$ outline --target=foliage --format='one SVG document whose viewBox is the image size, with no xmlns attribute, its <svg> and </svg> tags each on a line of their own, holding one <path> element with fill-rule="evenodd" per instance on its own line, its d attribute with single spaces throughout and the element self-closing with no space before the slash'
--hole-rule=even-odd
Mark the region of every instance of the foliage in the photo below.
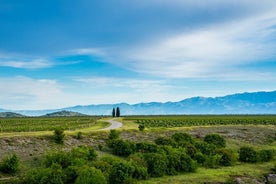
<svg viewBox="0 0 276 184">
<path fill-rule="evenodd" d="M 130 179 L 133 174 L 135 169 L 131 164 L 127 162 L 122 161 L 118 163 L 115 163 L 112 167 L 109 177 L 109 183 L 112 184 L 120 184 L 124 183 L 129 179 Z"/>
<path fill-rule="evenodd" d="M 157 153 L 145 153 L 143 156 L 143 157 L 147 164 L 147 167 L 149 175 L 153 177 L 160 177 L 167 173 L 166 172 L 168 163 L 168 161 L 166 155 L 161 154 Z"/>
<path fill-rule="evenodd" d="M 115 108 L 113 108 L 112 111 L 112 117 L 115 117 Z"/>
<path fill-rule="evenodd" d="M 111 148 L 113 153 L 116 155 L 121 156 L 128 156 L 133 153 L 135 152 L 136 148 L 135 143 L 125 140 L 127 141 L 125 141 L 121 139 L 114 139 L 116 140 L 112 140 L 108 142 L 109 149 L 110 148 Z"/>
<path fill-rule="evenodd" d="M 191 135 L 187 133 L 176 133 L 174 134 L 170 137 L 178 143 L 184 142 L 189 143 L 193 143 L 193 139 Z"/>
<path fill-rule="evenodd" d="M 216 153 L 216 146 L 212 144 L 209 144 L 205 142 L 203 142 L 197 141 L 199 142 L 195 142 L 195 146 L 199 151 L 205 155 L 215 155 Z"/>
<path fill-rule="evenodd" d="M 64 143 L 65 133 L 64 135 L 64 130 L 60 128 L 58 128 L 54 130 L 54 139 L 55 143 L 59 144 L 63 144 Z"/>
<path fill-rule="evenodd" d="M 226 146 L 226 142 L 224 138 L 221 136 L 217 134 L 208 134 L 210 135 L 206 135 L 204 138 L 204 141 L 210 144 L 214 144 L 217 148 L 224 148 Z"/>
<path fill-rule="evenodd" d="M 141 143 L 136 143 L 136 151 L 144 153 L 151 152 L 157 152 L 157 145 L 152 143 L 144 142 L 139 142 Z"/>
<path fill-rule="evenodd" d="M 79 140 L 83 138 L 83 133 L 82 132 L 78 132 L 76 136 L 76 140 L 77 139 Z"/>
<path fill-rule="evenodd" d="M 116 117 L 120 117 L 121 116 L 120 109 L 118 106 L 116 109 Z"/>
<path fill-rule="evenodd" d="M 141 124 L 148 128 L 164 127 L 168 128 L 172 127 L 193 126 L 198 126 L 221 125 L 251 125 L 249 124 L 258 125 L 276 125 L 276 116 L 274 115 L 184 115 L 180 116 L 161 116 L 139 117 L 129 117 L 125 119 L 130 120 L 132 120 L 139 124 Z"/>
<path fill-rule="evenodd" d="M 118 139 L 120 134 L 120 132 L 116 131 L 118 130 L 113 129 L 111 130 L 110 131 L 108 138 L 110 140 Z"/>
<path fill-rule="evenodd" d="M 140 131 L 144 131 L 145 127 L 144 125 L 140 124 L 138 127 Z"/>
<path fill-rule="evenodd" d="M 25 118 L 0 118 L 0 128 L 1 132 L 23 132 L 44 131 L 53 131 L 56 129 L 61 128 L 65 130 L 74 130 L 82 128 L 85 128 L 95 124 L 97 119 L 99 118 L 95 117 L 27 117 Z"/>
<path fill-rule="evenodd" d="M 257 152 L 258 156 L 258 161 L 263 162 L 267 162 L 271 160 L 272 160 L 273 156 L 273 151 L 271 150 L 261 150 Z"/>
<path fill-rule="evenodd" d="M 72 161 L 69 154 L 67 152 L 59 151 L 55 151 L 57 152 L 52 152 L 45 155 L 43 161 L 43 165 L 48 168 L 49 167 L 50 167 L 54 164 L 59 164 L 62 168 L 66 168 L 70 166 L 72 162 L 70 161 Z"/>
<path fill-rule="evenodd" d="M 54 164 L 49 168 L 34 169 L 28 172 L 23 179 L 22 183 L 23 182 L 25 184 L 38 184 L 36 183 L 43 184 L 63 184 L 63 183 L 65 176 L 60 165 L 56 164 Z"/>
<path fill-rule="evenodd" d="M 226 149 L 222 149 L 218 151 L 218 153 L 221 157 L 220 161 L 219 162 L 220 165 L 223 166 L 230 166 L 234 164 L 236 160 L 236 156 L 234 155 L 233 151 Z"/>
<path fill-rule="evenodd" d="M 169 138 L 165 137 L 159 137 L 153 141 L 158 145 L 165 145 L 176 146 L 176 142 L 171 138 L 167 137 Z"/>
<path fill-rule="evenodd" d="M 14 174 L 19 171 L 20 167 L 20 161 L 16 154 L 12 154 L 12 155 L 5 157 L 0 164 L 0 171 L 4 173 L 10 174 Z"/>
<path fill-rule="evenodd" d="M 83 166 L 83 167 L 79 169 L 77 178 L 75 182 L 75 184 L 105 184 L 107 183 L 105 178 L 101 170 L 97 169 L 94 167 Z"/>
<path fill-rule="evenodd" d="M 246 162 L 253 163 L 257 162 L 257 153 L 254 149 L 250 147 L 244 146 L 245 147 L 241 147 L 239 150 L 239 160 L 243 162 Z"/>
</svg>

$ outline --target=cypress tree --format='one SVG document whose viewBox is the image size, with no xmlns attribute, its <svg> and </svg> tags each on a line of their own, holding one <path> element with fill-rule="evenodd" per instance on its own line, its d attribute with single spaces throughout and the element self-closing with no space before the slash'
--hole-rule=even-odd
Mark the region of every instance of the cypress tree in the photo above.
<svg viewBox="0 0 276 184">
<path fill-rule="evenodd" d="M 118 106 L 116 109 L 116 117 L 120 117 L 120 108 Z"/>
<path fill-rule="evenodd" d="M 112 111 L 112 117 L 115 117 L 115 108 L 113 108 Z"/>
</svg>

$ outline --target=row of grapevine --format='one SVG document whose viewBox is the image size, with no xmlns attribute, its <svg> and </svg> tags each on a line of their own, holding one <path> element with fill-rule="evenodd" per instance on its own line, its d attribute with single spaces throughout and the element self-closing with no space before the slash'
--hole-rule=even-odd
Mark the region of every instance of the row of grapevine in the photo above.
<svg viewBox="0 0 276 184">
<path fill-rule="evenodd" d="M 30 118 L 0 118 L 0 132 L 22 132 L 43 131 L 51 131 L 56 129 L 57 128 L 61 128 L 65 130 L 74 130 L 76 129 L 88 127 L 93 125 L 96 123 L 97 117 L 56 117 L 52 118 L 46 117 L 32 117 Z"/>
<path fill-rule="evenodd" d="M 276 115 L 196 115 L 188 115 L 184 116 L 164 116 L 132 117 L 128 117 L 125 119 L 132 120 L 137 123 L 149 128 L 152 127 L 164 127 L 168 128 L 171 127 L 194 126 L 198 126 L 221 125 L 276 125 Z"/>
</svg>

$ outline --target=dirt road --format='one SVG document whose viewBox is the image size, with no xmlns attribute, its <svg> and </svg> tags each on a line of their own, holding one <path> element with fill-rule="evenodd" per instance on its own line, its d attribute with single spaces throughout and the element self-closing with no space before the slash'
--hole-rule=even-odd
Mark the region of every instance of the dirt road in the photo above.
<svg viewBox="0 0 276 184">
<path fill-rule="evenodd" d="M 114 120 L 115 119 L 111 119 L 111 120 L 106 121 L 112 124 L 108 127 L 103 129 L 101 130 L 108 130 L 120 128 L 122 127 L 122 123 Z"/>
</svg>

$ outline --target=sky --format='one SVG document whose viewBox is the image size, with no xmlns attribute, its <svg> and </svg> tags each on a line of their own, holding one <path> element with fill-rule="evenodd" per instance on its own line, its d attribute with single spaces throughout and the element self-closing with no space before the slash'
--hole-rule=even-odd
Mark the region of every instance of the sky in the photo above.
<svg viewBox="0 0 276 184">
<path fill-rule="evenodd" d="M 45 1 L 29 0 L 20 1 L 16 0 L 0 0 L 0 108 L 15 110 L 25 110 L 52 109 L 79 105 L 119 103 L 124 102 L 132 104 L 143 102 L 157 102 L 178 101 L 195 96 L 213 97 L 235 93 L 259 91 L 272 91 L 276 89 L 276 0 L 270 0 L 130 0 L 49 0 Z"/>
</svg>

